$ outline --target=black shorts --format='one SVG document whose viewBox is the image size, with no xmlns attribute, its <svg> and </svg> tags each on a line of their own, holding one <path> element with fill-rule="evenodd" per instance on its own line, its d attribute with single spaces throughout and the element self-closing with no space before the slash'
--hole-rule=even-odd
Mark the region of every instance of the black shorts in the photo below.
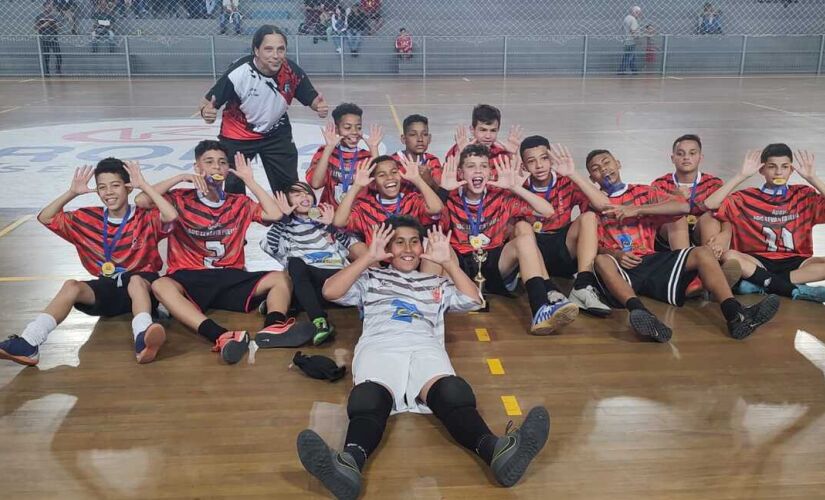
<svg viewBox="0 0 825 500">
<path fill-rule="evenodd" d="M 76 309 L 91 316 L 111 317 L 132 312 L 132 301 L 128 294 L 128 284 L 132 276 L 139 276 L 151 283 L 158 278 L 158 273 L 142 272 L 133 274 L 125 273 L 116 278 L 101 278 L 84 282 L 92 289 L 95 297 L 95 303 L 90 305 L 77 303 L 73 304 Z M 150 293 L 152 312 L 156 309 L 158 303 L 154 296 Z"/>
<path fill-rule="evenodd" d="M 187 296 L 202 312 L 211 309 L 219 309 L 237 312 L 248 312 L 253 310 L 265 299 L 266 295 L 253 296 L 254 291 L 258 284 L 269 272 L 252 272 L 236 269 L 204 269 L 202 270 L 184 270 L 178 271 L 168 277 L 179 283 L 184 289 Z"/>
<path fill-rule="evenodd" d="M 616 260 L 611 257 L 620 273 L 637 294 L 645 296 L 677 306 L 682 306 L 685 301 L 685 292 L 689 283 L 698 275 L 697 271 L 687 271 L 685 267 L 689 254 L 694 247 L 682 250 L 663 252 L 657 252 L 643 257 L 641 263 L 633 269 L 623 269 Z M 601 281 L 599 281 L 600 288 L 612 306 L 618 308 L 625 306 L 615 300 Z"/>
<path fill-rule="evenodd" d="M 567 247 L 566 242 L 567 236 L 571 226 L 568 225 L 553 233 L 540 233 L 536 234 L 537 243 L 550 276 L 566 278 L 572 278 L 578 271 L 577 259 L 571 255 Z"/>
<path fill-rule="evenodd" d="M 225 145 L 230 151 L 229 161 L 231 168 L 234 168 L 234 156 L 236 152 L 242 152 L 249 160 L 258 154 L 268 180 L 272 192 L 281 191 L 286 192 L 290 186 L 298 180 L 297 168 L 298 158 L 297 150 L 293 141 L 291 127 L 287 121 L 277 133 L 271 136 L 256 140 L 246 141 L 229 139 L 224 137 L 219 137 L 221 144 Z M 233 193 L 245 193 L 245 187 L 242 180 L 231 174 L 227 179 L 225 185 L 226 192 Z"/>
<path fill-rule="evenodd" d="M 751 255 L 756 258 L 766 270 L 770 273 L 781 277 L 790 282 L 790 273 L 795 270 L 799 269 L 804 262 L 808 259 L 808 257 L 794 256 L 781 259 L 771 259 L 757 255 Z"/>
<path fill-rule="evenodd" d="M 511 297 L 518 283 L 518 266 L 507 276 L 502 276 L 498 266 L 504 246 L 487 251 L 487 257 L 481 268 L 482 274 L 485 278 L 484 287 L 484 292 L 499 295 Z M 478 271 L 478 266 L 472 252 L 464 254 L 458 254 L 458 258 L 461 269 L 474 281 Z"/>
</svg>

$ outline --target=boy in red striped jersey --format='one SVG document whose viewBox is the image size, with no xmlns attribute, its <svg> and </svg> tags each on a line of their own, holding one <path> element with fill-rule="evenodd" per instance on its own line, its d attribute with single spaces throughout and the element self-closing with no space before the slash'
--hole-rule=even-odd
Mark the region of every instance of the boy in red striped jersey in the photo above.
<svg viewBox="0 0 825 500">
<path fill-rule="evenodd" d="M 354 233 L 369 245 L 373 226 L 382 224 L 392 215 L 410 215 L 425 226 L 432 224 L 439 216 L 443 208 L 442 201 L 421 176 L 415 162 L 409 158 L 402 159 L 403 169 L 392 156 L 380 156 L 367 165 L 364 161 L 358 166 L 353 185 L 336 211 L 333 225 Z M 403 193 L 402 188 L 402 179 L 419 190 L 411 193 Z M 364 196 L 360 193 L 372 183 L 376 194 Z"/>
<path fill-rule="evenodd" d="M 490 159 L 491 165 L 505 157 L 513 158 L 517 153 L 522 136 L 522 129 L 517 125 L 512 126 L 507 140 L 503 142 L 498 142 L 498 135 L 501 123 L 501 113 L 499 109 L 493 106 L 485 104 L 478 104 L 473 110 L 472 114 L 471 129 L 472 138 L 468 140 L 466 126 L 460 126 L 456 129 L 455 138 L 455 144 L 447 151 L 446 158 L 458 156 L 468 144 L 482 144 L 490 150 Z M 492 172 L 493 180 L 496 172 Z"/>
<path fill-rule="evenodd" d="M 27 325 L 20 336 L 12 336 L 0 344 L 0 358 L 9 359 L 21 364 L 33 366 L 39 362 L 39 346 L 44 343 L 52 330 L 66 318 L 73 308 L 93 316 L 110 317 L 133 312 L 132 327 L 138 364 L 152 362 L 166 338 L 164 328 L 152 320 L 151 314 L 157 304 L 150 291 L 151 282 L 156 279 L 163 264 L 157 248 L 159 240 L 166 236 L 163 226 L 176 220 L 178 213 L 143 177 L 137 162 L 126 162 L 113 158 L 105 158 L 93 169 L 89 166 L 76 169 L 70 188 L 41 211 L 37 220 L 75 247 L 84 268 L 98 279 L 87 281 L 68 280 L 42 313 Z M 64 206 L 77 197 L 95 191 L 103 202 L 104 207 L 87 207 L 65 212 Z M 151 210 L 130 206 L 128 197 L 133 188 L 141 189 L 144 195 L 155 201 L 158 209 Z M 89 188 L 88 183 L 94 175 L 97 188 Z"/>
<path fill-rule="evenodd" d="M 391 155 L 394 159 L 400 162 L 407 158 L 411 158 L 419 167 L 419 171 L 421 176 L 433 190 L 437 190 L 440 182 L 442 171 L 442 166 L 438 157 L 427 152 L 431 141 L 427 118 L 418 114 L 413 114 L 405 118 L 403 122 L 403 133 L 400 138 L 406 148 Z M 413 191 L 415 187 L 405 182 L 405 191 Z"/>
<path fill-rule="evenodd" d="M 537 335 L 547 335 L 577 318 L 578 307 L 571 303 L 550 282 L 532 227 L 525 219 L 538 215 L 548 217 L 553 215 L 553 207 L 548 201 L 524 188 L 527 175 L 517 161 L 514 166 L 506 155 L 498 165 L 498 180 L 490 181 L 490 153 L 486 146 L 472 143 L 461 152 L 457 165 L 449 159 L 445 166 L 441 186 L 444 191 L 448 192 L 441 220 L 444 230 L 451 233 L 451 245 L 464 272 L 473 277 L 477 275 L 479 266 L 473 254 L 482 249 L 487 257 L 481 264 L 481 272 L 485 279 L 485 290 L 495 294 L 510 295 L 516 286 L 519 273 L 526 289 L 533 318 L 530 333 Z M 458 180 L 459 169 L 463 180 Z M 513 237 L 507 241 L 512 231 Z"/>
<path fill-rule="evenodd" d="M 644 307 L 636 293 L 678 306 L 684 305 L 686 286 L 698 273 L 705 287 L 720 303 L 731 337 L 743 339 L 774 316 L 779 306 L 778 296 L 772 295 L 761 302 L 746 308 L 734 298 L 717 259 L 708 247 L 695 247 L 665 252 L 656 252 L 653 247 L 657 229 L 662 223 L 689 212 L 689 202 L 645 185 L 625 185 L 621 179 L 621 164 L 608 150 L 594 150 L 588 154 L 586 164 L 591 180 L 601 186 L 613 205 L 602 211 L 600 225 L 600 253 L 596 258 L 595 267 L 603 289 L 618 306 L 625 306 L 630 314 L 630 324 L 637 333 L 660 342 L 668 342 L 673 332 Z"/>
<path fill-rule="evenodd" d="M 787 144 L 769 144 L 761 153 L 752 152 L 749 156 L 753 171 L 757 165 L 766 182 L 761 188 L 749 188 L 733 193 L 725 199 L 716 215 L 722 221 L 731 223 L 732 232 L 720 234 L 721 245 L 732 239 L 732 249 L 724 253 L 723 260 L 738 260 L 743 272 L 743 279 L 736 291 L 742 293 L 762 293 L 766 291 L 799 300 L 808 300 L 821 303 L 825 301 L 825 287 L 805 284 L 825 279 L 825 257 L 813 257 L 812 229 L 814 225 L 825 223 L 825 182 L 816 175 L 813 155 L 805 151 L 797 151 L 797 166 L 793 165 L 793 155 Z M 788 181 L 795 171 L 813 187 L 797 184 L 788 186 Z M 747 177 L 740 175 L 731 183 L 735 186 Z"/>
<path fill-rule="evenodd" d="M 598 249 L 598 221 L 594 212 L 588 211 L 589 201 L 585 191 L 595 200 L 593 208 L 600 210 L 609 205 L 609 200 L 586 178 L 577 173 L 572 160 L 562 162 L 561 158 L 572 158 L 568 150 L 562 146 L 557 146 L 558 153 L 552 151 L 548 139 L 540 136 L 531 136 L 523 140 L 520 146 L 521 159 L 530 175 L 525 187 L 551 203 L 554 209 L 554 216 L 547 218 L 538 218 L 533 224 L 537 242 L 549 275 L 570 278 L 576 275 L 569 300 L 587 313 L 599 317 L 605 317 L 611 313 L 610 307 L 604 304 L 597 293 L 597 282 L 592 268 Z M 571 222 L 573 208 L 578 206 L 581 213 L 577 219 Z"/>
<path fill-rule="evenodd" d="M 177 208 L 180 216 L 169 237 L 168 268 L 166 276 L 155 281 L 152 286 L 153 292 L 174 318 L 214 343 L 213 352 L 219 352 L 225 363 L 234 364 L 241 360 L 247 349 L 249 337 L 246 331 L 230 331 L 207 317 L 204 313 L 211 308 L 240 312 L 249 312 L 265 299 L 268 312 L 263 329 L 257 335 L 277 335 L 286 333 L 293 327 L 311 329 L 311 324 L 294 325 L 294 319 L 287 319 L 286 315 L 291 295 L 291 284 L 285 272 L 249 272 L 245 270 L 245 235 L 251 222 L 263 224 L 281 219 L 282 215 L 273 198 L 255 181 L 253 171 L 241 152 L 235 155 L 235 169 L 230 171 L 226 147 L 217 141 L 205 140 L 196 145 L 194 175 L 179 175 L 155 185 L 156 189 Z M 224 193 L 224 181 L 230 173 L 238 177 L 259 201 L 254 201 L 244 194 Z M 181 182 L 193 182 L 195 189 L 171 189 Z M 151 206 L 151 200 L 139 195 L 135 203 Z"/>
<path fill-rule="evenodd" d="M 370 150 L 359 149 L 359 144 L 362 138 L 362 109 L 355 104 L 345 103 L 336 107 L 332 112 L 334 123 L 329 123 L 323 131 L 325 143 L 314 155 L 305 178 L 314 190 L 324 188 L 319 201 L 337 207 L 351 187 L 358 161 L 377 157 L 379 146 L 383 137 L 383 132 L 380 126 L 373 125 L 370 130 L 370 136 L 364 140 Z"/>
</svg>

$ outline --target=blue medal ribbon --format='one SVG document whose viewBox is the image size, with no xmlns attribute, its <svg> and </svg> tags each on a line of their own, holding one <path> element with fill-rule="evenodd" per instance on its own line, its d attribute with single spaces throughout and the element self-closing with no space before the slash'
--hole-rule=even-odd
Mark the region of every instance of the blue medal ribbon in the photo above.
<svg viewBox="0 0 825 500">
<path fill-rule="evenodd" d="M 218 195 L 220 201 L 225 201 L 225 193 L 223 189 L 223 181 L 217 181 L 213 179 L 210 175 L 205 175 L 205 179 L 208 186 L 214 187 Z"/>
<path fill-rule="evenodd" d="M 384 204 L 380 195 L 376 195 L 376 198 L 379 204 L 379 206 L 385 214 L 389 217 L 395 216 L 399 214 L 401 206 L 401 203 L 403 195 L 399 192 L 395 202 L 395 209 L 391 212 L 384 208 Z"/>
<path fill-rule="evenodd" d="M 615 184 L 611 182 L 606 178 L 601 182 L 602 187 L 607 193 L 610 196 L 620 191 L 626 187 L 625 183 L 620 182 Z"/>
<path fill-rule="evenodd" d="M 351 161 L 345 160 L 343 149 L 339 144 L 338 148 L 339 166 L 341 173 L 341 179 L 342 189 L 344 193 L 348 192 L 350 186 L 354 177 L 354 175 L 358 158 L 358 150 L 356 149 Z"/>
<path fill-rule="evenodd" d="M 776 197 L 785 197 L 788 192 L 788 186 L 786 185 L 777 186 L 772 188 L 767 186 L 765 183 L 761 189 L 761 191 L 771 196 Z"/>
<path fill-rule="evenodd" d="M 463 208 L 467 217 L 470 228 L 470 236 L 477 236 L 481 233 L 480 229 L 484 210 L 484 197 L 486 193 L 482 195 L 479 204 L 476 219 L 472 216 L 467 199 L 465 194 L 462 193 Z"/>
<path fill-rule="evenodd" d="M 103 241 L 104 259 L 100 266 L 108 262 L 112 262 L 112 255 L 115 248 L 122 235 L 124 229 L 131 213 L 131 206 L 127 204 L 127 210 L 118 228 L 110 241 L 108 237 L 109 213 L 108 208 L 104 209 L 103 230 Z M 125 269 L 117 266 L 114 272 L 121 273 L 125 271 Z"/>
<path fill-rule="evenodd" d="M 697 171 L 697 175 L 692 185 L 689 197 L 689 203 L 690 211 L 692 211 L 695 205 L 695 198 L 698 186 L 699 178 L 700 175 Z M 681 186 L 677 179 L 675 173 L 672 176 L 673 181 L 677 189 Z"/>
<path fill-rule="evenodd" d="M 550 200 L 551 193 L 558 179 L 554 177 L 552 182 L 543 193 L 544 198 L 549 202 Z M 539 194 L 539 191 L 534 187 L 532 180 L 532 176 L 529 182 L 529 190 L 535 194 Z"/>
</svg>

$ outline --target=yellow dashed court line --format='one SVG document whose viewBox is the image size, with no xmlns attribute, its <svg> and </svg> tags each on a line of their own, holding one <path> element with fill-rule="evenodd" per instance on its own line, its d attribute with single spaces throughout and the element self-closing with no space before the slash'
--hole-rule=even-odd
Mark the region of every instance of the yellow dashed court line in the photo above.
<svg viewBox="0 0 825 500">
<path fill-rule="evenodd" d="M 522 415 L 522 412 L 517 400 L 516 400 L 515 396 L 509 395 L 505 396 L 500 396 L 505 409 L 507 416 L 518 416 Z"/>
<path fill-rule="evenodd" d="M 404 135 L 402 124 L 398 114 L 389 94 L 386 94 L 386 96 L 390 109 L 391 114 L 397 127 L 399 134 Z"/>
<path fill-rule="evenodd" d="M 494 375 L 504 375 L 505 373 L 503 366 L 500 359 L 495 358 L 491 358 L 486 360 L 491 374 Z"/>
<path fill-rule="evenodd" d="M 490 341 L 490 337 L 488 332 L 486 328 L 476 328 L 475 331 L 478 341 L 483 342 L 488 342 Z"/>
<path fill-rule="evenodd" d="M 33 214 L 29 214 L 21 217 L 16 220 L 1 230 L 0 231 L 0 238 L 1 238 L 15 229 L 29 220 L 35 216 Z"/>
</svg>

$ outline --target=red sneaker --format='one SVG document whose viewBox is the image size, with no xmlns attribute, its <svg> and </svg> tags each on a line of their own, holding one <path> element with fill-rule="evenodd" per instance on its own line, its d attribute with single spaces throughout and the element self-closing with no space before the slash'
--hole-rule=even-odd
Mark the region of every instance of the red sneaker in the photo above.
<svg viewBox="0 0 825 500">
<path fill-rule="evenodd" d="M 694 298 L 699 297 L 705 292 L 704 287 L 702 282 L 698 275 L 688 284 L 685 294 L 686 294 L 686 298 Z"/>
<path fill-rule="evenodd" d="M 248 351 L 249 337 L 247 331 L 227 331 L 218 338 L 212 349 L 213 352 L 220 352 L 222 359 L 228 364 L 237 364 L 243 357 L 244 353 Z"/>
</svg>

